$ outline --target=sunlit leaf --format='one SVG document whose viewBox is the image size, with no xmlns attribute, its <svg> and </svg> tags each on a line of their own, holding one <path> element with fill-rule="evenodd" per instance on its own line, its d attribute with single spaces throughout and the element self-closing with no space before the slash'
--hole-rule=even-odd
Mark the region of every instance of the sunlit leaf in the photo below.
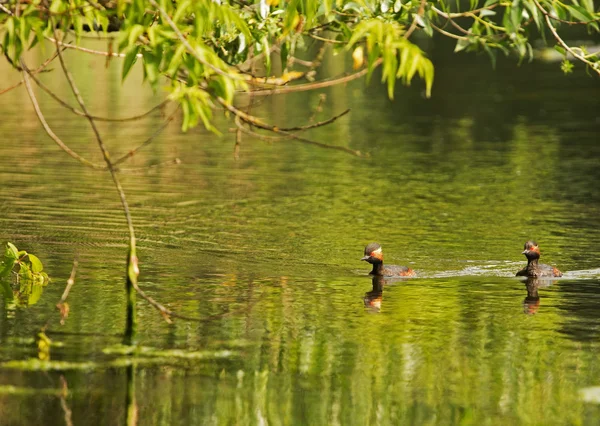
<svg viewBox="0 0 600 426">
<path fill-rule="evenodd" d="M 38 273 L 42 271 L 43 267 L 42 263 L 38 257 L 32 254 L 28 254 L 28 258 L 31 263 L 31 269 L 33 273 Z"/>
<path fill-rule="evenodd" d="M 140 47 L 138 46 L 134 46 L 127 52 L 123 62 L 122 79 L 125 80 L 131 69 L 137 60 L 137 54 L 139 53 Z"/>
</svg>

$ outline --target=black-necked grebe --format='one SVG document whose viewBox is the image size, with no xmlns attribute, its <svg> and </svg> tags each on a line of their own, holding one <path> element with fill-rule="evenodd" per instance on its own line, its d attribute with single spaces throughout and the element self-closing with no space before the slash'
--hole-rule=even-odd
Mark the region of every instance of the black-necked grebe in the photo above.
<svg viewBox="0 0 600 426">
<path fill-rule="evenodd" d="M 538 263 L 540 256 L 540 249 L 535 241 L 530 240 L 525 243 L 523 254 L 527 257 L 528 263 L 526 267 L 516 273 L 517 276 L 523 276 L 536 278 L 545 277 L 562 277 L 562 272 L 555 267 L 548 265 Z"/>
<path fill-rule="evenodd" d="M 373 268 L 370 274 L 372 275 L 388 277 L 415 277 L 416 273 L 409 267 L 392 265 L 384 266 L 383 261 L 383 255 L 381 247 L 378 243 L 371 243 L 366 246 L 364 253 L 364 257 L 360 260 L 366 261 L 372 264 Z"/>
</svg>

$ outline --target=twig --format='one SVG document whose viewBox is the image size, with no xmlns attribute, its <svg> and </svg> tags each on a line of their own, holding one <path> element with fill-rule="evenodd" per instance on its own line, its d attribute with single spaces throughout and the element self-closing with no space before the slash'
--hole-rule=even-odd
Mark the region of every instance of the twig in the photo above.
<svg viewBox="0 0 600 426">
<path fill-rule="evenodd" d="M 347 108 L 345 111 L 324 121 L 319 122 L 312 124 L 304 126 L 288 127 L 289 128 L 276 127 L 280 131 L 302 131 L 311 129 L 327 125 L 333 122 L 347 114 L 352 110 Z"/>
<path fill-rule="evenodd" d="M 449 32 L 442 29 L 438 27 L 432 23 L 430 23 L 433 29 L 434 29 L 438 32 L 448 37 L 453 38 L 459 40 L 468 40 L 468 37 L 460 36 Z"/>
<path fill-rule="evenodd" d="M 237 127 L 236 132 L 241 132 L 258 139 L 270 143 L 283 141 L 293 139 L 289 136 L 274 136 L 264 135 L 256 132 L 244 126 L 242 121 L 240 117 L 236 116 L 234 121 Z"/>
<path fill-rule="evenodd" d="M 315 141 L 295 135 L 295 134 L 280 129 L 276 126 L 270 125 L 263 122 L 259 119 L 244 112 L 227 103 L 223 98 L 216 96 L 215 99 L 225 108 L 245 122 L 259 128 L 287 136 L 294 140 L 307 144 L 318 146 L 323 148 L 337 150 L 351 154 L 359 157 L 364 155 L 360 151 L 351 149 L 341 146 L 335 145 L 331 145 Z"/>
<path fill-rule="evenodd" d="M 600 69 L 599 62 L 594 62 L 590 61 L 582 55 L 576 53 L 560 36 L 551 22 L 551 16 L 542 6 L 537 0 L 533 0 L 537 7 L 544 15 L 546 22 L 550 29 L 554 37 L 562 47 L 574 56 L 574 57 L 590 66 L 590 67 L 600 75 Z"/>
<path fill-rule="evenodd" d="M 27 71 L 31 74 L 30 75 L 39 73 L 43 71 L 45 67 L 51 63 L 57 56 L 56 52 L 52 56 L 42 63 L 39 67 L 32 71 L 30 70 Z M 24 84 L 24 80 L 20 80 L 19 82 L 12 86 L 8 88 L 1 90 L 0 91 L 0 95 L 1 95 L 20 86 L 22 84 Z"/>
<path fill-rule="evenodd" d="M 60 378 L 62 390 L 60 397 L 61 407 L 64 413 L 64 418 L 66 426 L 73 426 L 72 415 L 72 411 L 69 407 L 67 403 L 66 399 L 68 395 L 68 385 L 66 380 L 62 374 L 61 374 Z"/>
<path fill-rule="evenodd" d="M 170 100 L 166 99 L 149 110 L 141 114 L 134 116 L 122 118 L 112 118 L 93 115 L 89 116 L 96 121 L 117 122 L 122 122 L 135 121 L 146 117 L 155 111 L 161 108 L 170 102 Z M 47 93 L 57 102 L 65 108 L 68 109 L 75 114 L 83 117 L 87 117 L 85 113 L 75 108 L 62 99 L 43 83 L 38 79 L 28 70 L 27 70 L 31 78 L 35 81 L 37 85 Z"/>
<path fill-rule="evenodd" d="M 102 56 L 113 57 L 119 57 L 123 58 L 127 55 L 124 53 L 112 52 L 108 52 L 100 51 L 79 46 L 63 42 L 52 37 L 46 36 L 46 39 L 65 48 L 73 49 L 88 53 Z M 140 53 L 135 56 L 142 59 L 143 55 Z"/>
<path fill-rule="evenodd" d="M 151 143 L 168 125 L 175 117 L 179 110 L 180 106 L 178 106 L 175 110 L 159 128 L 145 141 L 137 147 L 129 151 L 129 152 L 113 162 L 113 167 L 123 162 L 132 157 L 140 150 Z"/>
<path fill-rule="evenodd" d="M 335 77 L 331 79 L 328 79 L 313 83 L 309 83 L 272 89 L 263 89 L 251 91 L 252 96 L 267 96 L 279 94 L 283 94 L 306 91 L 328 87 L 349 82 L 362 77 L 370 71 L 367 67 L 358 72 L 340 77 Z M 382 61 L 381 58 L 374 61 L 373 68 L 374 68 L 380 65 Z"/>
<path fill-rule="evenodd" d="M 14 16 L 13 12 L 7 8 L 1 3 L 0 4 L 0 9 L 3 10 L 3 11 L 11 16 Z"/>
<path fill-rule="evenodd" d="M 73 262 L 73 267 L 69 279 L 67 280 L 67 284 L 59 302 L 56 304 L 56 308 L 59 310 L 61 318 L 59 323 L 64 326 L 65 321 L 69 314 L 69 305 L 65 302 L 68 296 L 71 289 L 75 282 L 75 275 L 78 262 L 76 257 Z"/>
<path fill-rule="evenodd" d="M 338 40 L 330 39 L 318 36 L 315 34 L 309 31 L 308 34 L 311 38 L 327 43 L 334 44 L 345 44 L 348 42 Z"/>
<path fill-rule="evenodd" d="M 192 47 L 176 25 L 164 9 L 154 0 L 148 0 L 153 7 L 158 10 L 163 18 L 173 30 L 188 52 L 197 60 L 205 66 L 211 69 L 216 73 L 224 77 L 231 79 L 235 79 L 242 80 L 241 76 L 229 73 L 219 68 L 203 59 L 193 47 Z"/>
<path fill-rule="evenodd" d="M 471 17 L 472 14 L 480 12 L 484 10 L 492 10 L 500 4 L 496 3 L 491 5 L 484 7 L 464 12 L 450 13 L 444 12 L 436 7 L 432 5 L 431 9 L 439 15 L 445 18 L 449 19 L 463 17 Z"/>
<path fill-rule="evenodd" d="M 135 232 L 132 219 L 127 200 L 116 171 L 111 162 L 109 153 L 101 137 L 94 120 L 89 113 L 82 97 L 64 61 L 58 42 L 57 31 L 52 18 L 50 20 L 54 29 L 54 37 L 56 40 L 56 48 L 61 66 L 73 93 L 79 104 L 81 109 L 85 114 L 96 137 L 97 142 L 120 198 L 129 230 L 129 249 L 126 274 L 127 286 L 127 313 L 125 337 L 125 343 L 132 344 L 135 337 L 137 324 L 136 318 L 135 294 L 130 287 L 137 287 L 137 279 L 139 272 L 138 259 L 136 253 L 136 241 Z"/>
<path fill-rule="evenodd" d="M 236 131 L 236 137 L 234 147 L 234 158 L 236 161 L 239 160 L 239 155 L 242 138 L 242 130 L 243 129 L 239 128 Z M 236 121 L 238 117 L 236 115 Z"/>
<path fill-rule="evenodd" d="M 74 285 L 75 281 L 76 270 L 78 265 L 78 261 L 76 257 L 73 262 L 73 264 L 69 279 L 67 280 L 67 284 L 63 293 L 57 305 L 61 304 L 65 302 L 73 285 Z"/>
<path fill-rule="evenodd" d="M 21 60 L 21 65 L 24 69 L 22 73 L 26 88 L 33 105 L 34 109 L 39 120 L 46 132 L 55 143 L 69 155 L 78 161 L 87 166 L 97 170 L 103 170 L 107 168 L 103 165 L 100 165 L 92 162 L 82 157 L 74 151 L 69 148 L 52 130 L 49 126 L 42 113 L 30 83 L 27 71 L 25 71 L 27 68 L 22 58 Z"/>
<path fill-rule="evenodd" d="M 411 24 L 411 25 L 407 31 L 403 36 L 407 40 L 412 34 L 416 28 L 417 26 L 417 21 L 420 16 L 421 18 L 423 14 L 425 9 L 426 0 L 421 0 L 419 8 L 416 15 L 415 15 Z"/>
</svg>

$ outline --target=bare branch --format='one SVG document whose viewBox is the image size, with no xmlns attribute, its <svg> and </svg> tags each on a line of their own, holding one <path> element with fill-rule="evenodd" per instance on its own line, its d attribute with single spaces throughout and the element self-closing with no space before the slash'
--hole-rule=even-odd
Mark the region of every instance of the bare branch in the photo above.
<svg viewBox="0 0 600 426">
<path fill-rule="evenodd" d="M 94 120 L 89 113 L 82 97 L 67 67 L 63 58 L 58 40 L 56 27 L 52 18 L 51 23 L 54 30 L 54 37 L 56 41 L 56 49 L 63 72 L 81 109 L 85 114 L 96 137 L 97 142 L 115 186 L 119 195 L 126 219 L 129 232 L 129 251 L 127 261 L 126 278 L 127 302 L 127 314 L 125 336 L 125 343 L 132 344 L 135 337 L 136 324 L 136 313 L 135 294 L 132 288 L 137 288 L 137 278 L 139 274 L 138 258 L 136 252 L 136 241 L 135 232 L 132 219 L 127 200 L 116 171 L 111 162 L 109 153 L 101 137 Z"/>
<path fill-rule="evenodd" d="M 278 127 L 276 128 L 280 131 L 302 131 L 311 129 L 327 125 L 334 122 L 338 119 L 349 113 L 352 109 L 347 109 L 339 114 L 330 118 L 330 119 L 312 124 L 304 126 L 290 127 L 286 128 Z"/>
<path fill-rule="evenodd" d="M 141 145 L 131 150 L 126 154 L 112 163 L 114 167 L 115 166 L 123 162 L 132 157 L 140 150 L 151 143 L 168 125 L 175 117 L 179 110 L 180 106 L 178 106 L 175 110 L 161 126 L 145 141 Z"/>
<path fill-rule="evenodd" d="M 544 15 L 546 22 L 554 37 L 562 47 L 577 59 L 585 63 L 591 67 L 594 71 L 600 75 L 600 62 L 594 62 L 590 61 L 584 56 L 575 52 L 560 36 L 552 24 L 550 15 L 542 6 L 537 0 L 533 0 L 537 7 Z"/>
<path fill-rule="evenodd" d="M 259 119 L 240 110 L 229 104 L 222 98 L 217 96 L 216 99 L 223 107 L 233 113 L 243 121 L 256 127 L 286 136 L 287 136 L 294 140 L 307 144 L 318 146 L 323 148 L 337 150 L 357 156 L 364 156 L 359 150 L 353 150 L 342 146 L 326 144 L 301 137 L 287 131 L 282 130 L 276 126 L 270 125 L 263 122 Z"/>
<path fill-rule="evenodd" d="M 79 46 L 63 42 L 52 37 L 46 36 L 46 39 L 65 48 L 73 49 L 78 50 L 83 52 L 97 55 L 111 57 L 118 57 L 123 58 L 127 55 L 124 53 L 112 52 L 108 52 L 100 51 Z M 135 57 L 141 58 L 144 56 L 139 52 Z"/>
<path fill-rule="evenodd" d="M 27 71 L 25 71 L 27 68 L 23 60 L 21 58 L 21 65 L 24 70 L 22 73 L 26 88 L 39 120 L 46 132 L 55 143 L 69 155 L 78 161 L 87 166 L 97 170 L 103 170 L 107 167 L 92 162 L 82 157 L 74 151 L 69 148 L 51 129 L 45 119 L 42 113 L 30 83 Z"/>
<path fill-rule="evenodd" d="M 466 37 L 457 35 L 444 30 L 443 29 L 438 27 L 432 23 L 430 23 L 433 29 L 440 33 L 448 37 L 453 38 L 459 40 L 468 40 L 468 38 Z"/>
<path fill-rule="evenodd" d="M 446 13 L 432 5 L 431 9 L 439 15 L 445 18 L 449 19 L 463 17 L 472 17 L 473 13 L 478 13 L 484 10 L 491 10 L 498 6 L 499 2 L 494 4 L 480 8 L 464 12 L 452 13 Z"/>
<path fill-rule="evenodd" d="M 59 310 L 61 318 L 59 323 L 64 326 L 65 321 L 69 314 L 69 306 L 66 300 L 68 296 L 71 289 L 75 282 L 75 275 L 78 262 L 76 257 L 73 262 L 73 267 L 69 279 L 67 280 L 67 284 L 59 302 L 56 304 L 56 308 Z"/>
<path fill-rule="evenodd" d="M 212 64 L 203 59 L 193 47 L 189 43 L 177 26 L 164 9 L 154 0 L 148 0 L 153 7 L 158 10 L 163 18 L 173 30 L 186 49 L 194 58 L 207 67 L 211 69 L 216 73 L 224 77 L 231 79 L 236 79 L 240 80 L 244 79 L 240 76 L 226 72 Z"/>
<path fill-rule="evenodd" d="M 252 96 L 267 96 L 271 95 L 292 93 L 306 91 L 328 87 L 349 82 L 361 78 L 369 72 L 369 68 L 365 68 L 353 74 L 323 80 L 318 82 L 302 84 L 286 87 L 270 89 L 264 89 L 254 90 L 250 92 Z M 373 67 L 374 68 L 380 65 L 382 61 L 381 58 L 374 62 Z"/>
<path fill-rule="evenodd" d="M 122 122 L 135 121 L 146 117 L 155 111 L 160 109 L 170 102 L 170 100 L 166 99 L 149 110 L 141 114 L 129 117 L 121 118 L 112 118 L 93 115 L 89 116 L 96 121 L 117 122 Z M 57 102 L 62 106 L 77 115 L 84 117 L 86 117 L 85 113 L 75 108 L 62 99 L 43 83 L 27 70 L 31 78 L 35 81 L 37 85 L 47 93 Z"/>
<path fill-rule="evenodd" d="M 68 389 L 68 385 L 66 380 L 62 374 L 61 374 L 60 378 L 61 384 L 62 389 L 60 397 L 61 406 L 64 413 L 64 418 L 66 426 L 73 426 L 72 415 L 72 411 L 69 407 L 66 399 L 69 393 Z"/>
<path fill-rule="evenodd" d="M 423 14 L 425 9 L 426 0 L 421 0 L 419 8 L 416 15 L 415 15 L 411 24 L 411 25 L 407 31 L 403 36 L 407 40 L 412 34 L 416 28 L 417 26 L 417 22 L 419 17 L 422 17 Z"/>
<path fill-rule="evenodd" d="M 73 262 L 73 264 L 69 279 L 67 281 L 67 285 L 57 305 L 65 302 L 69 294 L 70 290 L 74 284 L 75 282 L 75 278 L 76 270 L 78 265 L 78 261 L 76 257 Z"/>
<path fill-rule="evenodd" d="M 26 70 L 31 74 L 29 75 L 33 75 L 42 72 L 57 56 L 56 52 L 52 56 L 42 63 L 39 67 L 34 70 Z M 0 95 L 4 94 L 5 93 L 18 87 L 25 82 L 24 80 L 20 80 L 19 82 L 12 86 L 8 88 L 1 90 L 0 91 Z"/>
</svg>

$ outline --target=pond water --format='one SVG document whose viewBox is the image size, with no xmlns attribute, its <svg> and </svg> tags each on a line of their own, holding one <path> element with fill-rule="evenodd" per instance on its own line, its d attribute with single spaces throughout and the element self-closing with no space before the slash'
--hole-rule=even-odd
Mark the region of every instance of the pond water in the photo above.
<svg viewBox="0 0 600 426">
<path fill-rule="evenodd" d="M 179 313 L 201 319 L 168 323 L 147 303 L 139 299 L 139 354 L 127 357 L 120 346 L 125 321 L 124 266 L 128 230 L 109 175 L 85 168 L 60 151 L 41 129 L 23 87 L 1 97 L 0 238 L 38 255 L 53 280 L 31 304 L 0 303 L 0 425 L 122 425 L 129 407 L 137 409 L 137 425 L 263 424 L 334 425 L 399 424 L 598 424 L 600 409 L 584 389 L 600 386 L 600 150 L 600 85 L 582 71 L 563 77 L 557 64 L 535 62 L 517 67 L 512 58 L 503 59 L 493 71 L 487 58 L 433 52 L 436 77 L 432 99 L 424 99 L 422 83 L 397 88 L 394 103 L 388 100 L 376 77 L 370 86 L 361 81 L 317 92 L 261 99 L 251 112 L 279 126 L 305 124 L 326 94 L 317 122 L 352 107 L 352 112 L 332 125 L 306 133 L 308 137 L 370 153 L 367 159 L 290 141 L 268 143 L 243 137 L 239 160 L 234 159 L 230 121 L 218 116 L 222 137 L 197 129 L 182 135 L 178 119 L 127 165 L 136 168 L 180 158 L 182 164 L 127 172 L 121 175 L 132 209 L 141 263 L 140 284 L 148 294 Z M 161 95 L 141 86 L 139 73 L 121 85 L 119 62 L 68 54 L 74 72 L 93 113 L 117 118 L 137 114 L 160 102 Z M 41 105 L 50 124 L 70 146 L 88 158 L 102 162 L 88 125 L 39 92 Z M 161 125 L 159 114 L 138 122 L 100 125 L 113 157 L 128 152 Z M 373 283 L 362 257 L 365 244 L 381 242 L 387 263 L 407 265 L 419 272 L 419 279 Z M 543 260 L 567 272 L 561 280 L 527 284 L 513 276 L 526 262 L 521 249 L 528 238 L 539 241 Z M 50 360 L 64 362 L 58 369 L 31 368 L 38 355 L 37 336 L 44 326 L 51 341 Z M 61 327 L 56 307 L 76 256 L 79 261 L 75 284 L 69 297 L 70 315 Z M 72 102 L 67 86 L 56 72 L 42 77 L 59 94 Z M 328 60 L 324 72 L 340 74 L 345 65 Z M 20 77 L 4 67 L 2 89 Z"/>
</svg>

